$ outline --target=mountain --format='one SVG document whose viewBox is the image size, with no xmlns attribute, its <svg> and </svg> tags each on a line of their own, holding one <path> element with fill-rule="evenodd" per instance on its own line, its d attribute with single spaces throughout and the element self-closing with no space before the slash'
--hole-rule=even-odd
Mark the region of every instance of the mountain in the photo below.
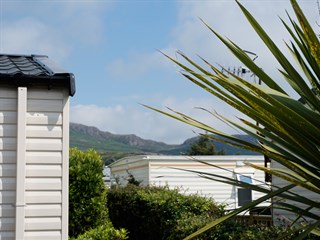
<svg viewBox="0 0 320 240">
<path fill-rule="evenodd" d="M 133 134 L 127 135 L 123 135 L 113 134 L 109 132 L 100 131 L 98 128 L 75 123 L 70 123 L 70 147 L 76 147 L 82 150 L 86 150 L 92 148 L 101 153 L 104 159 L 109 162 L 128 155 L 139 154 L 164 154 L 177 155 L 186 153 L 192 143 L 196 142 L 198 138 L 194 137 L 187 140 L 181 144 L 166 144 L 166 143 L 143 139 Z M 232 155 L 239 154 L 237 155 L 254 154 L 256 153 L 233 147 L 223 143 L 214 141 L 215 146 L 217 150 L 224 150 L 226 154 Z M 244 140 L 254 142 L 254 139 L 247 135 L 236 135 Z"/>
<path fill-rule="evenodd" d="M 104 132 L 95 127 L 87 126 L 80 124 L 70 123 L 70 146 L 73 147 L 75 146 L 81 149 L 85 150 L 89 148 L 93 148 L 98 151 L 124 152 L 147 153 L 158 153 L 163 151 L 167 151 L 174 150 L 181 145 L 171 145 L 151 140 L 146 140 L 132 134 L 128 135 L 123 135 L 113 134 L 109 132 Z"/>
</svg>

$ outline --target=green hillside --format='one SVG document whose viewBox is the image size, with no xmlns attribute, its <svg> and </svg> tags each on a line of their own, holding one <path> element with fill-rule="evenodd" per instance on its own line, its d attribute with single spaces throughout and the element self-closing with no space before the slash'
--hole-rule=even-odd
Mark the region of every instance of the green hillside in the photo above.
<svg viewBox="0 0 320 240">
<path fill-rule="evenodd" d="M 166 143 L 143 139 L 135 135 L 119 135 L 101 131 L 95 127 L 91 127 L 74 123 L 70 123 L 70 147 L 76 147 L 82 150 L 86 150 L 92 148 L 101 153 L 107 164 L 124 156 L 140 154 L 157 154 L 178 155 L 186 153 L 192 143 L 196 142 L 198 137 L 187 139 L 184 143 L 177 145 L 166 144 Z M 237 148 L 218 142 L 214 142 L 217 151 L 224 150 L 227 155 L 250 155 L 255 153 L 245 150 Z M 246 135 L 237 135 L 247 141 L 255 142 L 255 140 Z"/>
</svg>

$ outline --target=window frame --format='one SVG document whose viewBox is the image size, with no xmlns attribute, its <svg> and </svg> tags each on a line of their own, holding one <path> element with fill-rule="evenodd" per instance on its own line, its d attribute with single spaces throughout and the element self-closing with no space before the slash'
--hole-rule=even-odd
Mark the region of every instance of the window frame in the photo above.
<svg viewBox="0 0 320 240">
<path fill-rule="evenodd" d="M 254 173 L 250 172 L 235 172 L 236 180 L 240 182 L 243 182 L 255 185 L 254 177 Z M 250 189 L 245 188 L 238 186 L 236 186 L 236 193 L 235 200 L 237 209 L 238 207 L 242 207 L 245 204 L 249 202 L 247 201 L 246 203 L 239 205 L 239 189 L 245 189 L 249 191 L 250 191 L 251 197 L 250 203 L 251 202 L 254 200 L 254 191 Z M 241 181 L 241 177 L 251 178 L 251 183 L 243 181 Z"/>
</svg>

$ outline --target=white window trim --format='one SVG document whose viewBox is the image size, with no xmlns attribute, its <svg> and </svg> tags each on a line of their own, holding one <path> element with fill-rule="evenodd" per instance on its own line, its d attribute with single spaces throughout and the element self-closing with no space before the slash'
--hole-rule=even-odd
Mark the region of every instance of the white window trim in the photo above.
<svg viewBox="0 0 320 240">
<path fill-rule="evenodd" d="M 236 180 L 240 181 L 240 176 L 246 176 L 251 178 L 252 182 L 251 184 L 255 184 L 254 175 L 254 171 L 251 170 L 253 169 L 245 169 L 247 170 L 246 172 L 244 168 L 243 170 L 242 168 L 239 172 L 239 168 L 238 171 L 234 170 L 235 178 Z M 242 206 L 239 206 L 238 197 L 238 189 L 239 189 L 243 188 L 241 187 L 236 186 L 235 189 L 236 194 L 235 195 L 235 204 L 237 208 Z M 255 198 L 255 195 L 253 190 L 251 190 L 252 202 Z"/>
</svg>

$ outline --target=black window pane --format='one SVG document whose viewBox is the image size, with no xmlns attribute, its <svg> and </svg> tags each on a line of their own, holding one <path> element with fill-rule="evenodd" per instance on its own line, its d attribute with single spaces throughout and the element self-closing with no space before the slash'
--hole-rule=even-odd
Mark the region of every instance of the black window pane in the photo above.
<svg viewBox="0 0 320 240">
<path fill-rule="evenodd" d="M 248 189 L 240 188 L 238 190 L 238 205 L 241 206 L 242 206 L 252 201 L 252 190 Z"/>
</svg>

